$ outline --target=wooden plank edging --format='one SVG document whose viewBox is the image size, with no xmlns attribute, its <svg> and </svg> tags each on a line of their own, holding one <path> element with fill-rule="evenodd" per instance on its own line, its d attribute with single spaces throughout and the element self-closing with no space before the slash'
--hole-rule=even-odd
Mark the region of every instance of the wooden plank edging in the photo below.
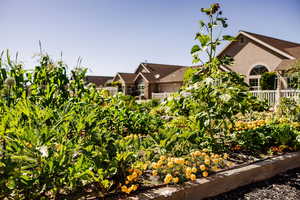
<svg viewBox="0 0 300 200">
<path fill-rule="evenodd" d="M 290 153 L 258 162 L 239 168 L 229 170 L 221 172 L 206 178 L 200 178 L 193 182 L 188 182 L 181 186 L 168 186 L 157 189 L 150 190 L 132 197 L 127 198 L 133 200 L 198 200 L 206 198 L 215 196 L 249 184 L 268 179 L 278 174 L 286 171 L 292 169 L 300 167 L 300 152 L 293 152 L 295 153 Z"/>
</svg>

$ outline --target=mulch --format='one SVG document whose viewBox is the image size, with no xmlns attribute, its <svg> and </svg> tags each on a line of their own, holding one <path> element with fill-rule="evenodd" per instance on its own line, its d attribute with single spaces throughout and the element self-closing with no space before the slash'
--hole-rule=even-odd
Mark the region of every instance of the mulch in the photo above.
<svg viewBox="0 0 300 200">
<path fill-rule="evenodd" d="M 295 169 L 286 172 L 278 175 L 270 179 L 260 182 L 248 185 L 223 194 L 217 196 L 206 200 L 300 200 L 300 168 Z"/>
</svg>

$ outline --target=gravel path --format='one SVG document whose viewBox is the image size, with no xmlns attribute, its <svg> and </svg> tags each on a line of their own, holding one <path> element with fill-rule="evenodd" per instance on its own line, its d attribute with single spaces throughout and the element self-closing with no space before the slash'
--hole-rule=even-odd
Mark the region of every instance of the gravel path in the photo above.
<svg viewBox="0 0 300 200">
<path fill-rule="evenodd" d="M 291 170 L 285 173 L 283 173 L 265 181 L 260 182 L 242 187 L 227 193 L 211 198 L 206 200 L 300 200 L 300 168 L 297 169 Z"/>
</svg>

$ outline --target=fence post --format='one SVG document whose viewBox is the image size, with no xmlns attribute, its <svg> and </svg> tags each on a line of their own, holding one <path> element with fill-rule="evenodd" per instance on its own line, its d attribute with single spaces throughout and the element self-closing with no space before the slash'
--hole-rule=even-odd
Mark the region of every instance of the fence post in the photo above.
<svg viewBox="0 0 300 200">
<path fill-rule="evenodd" d="M 277 72 L 277 85 L 275 97 L 275 101 L 274 110 L 276 111 L 278 107 L 280 102 L 281 92 L 281 80 L 282 76 L 281 76 L 280 72 L 277 71 L 276 74 Z"/>
</svg>

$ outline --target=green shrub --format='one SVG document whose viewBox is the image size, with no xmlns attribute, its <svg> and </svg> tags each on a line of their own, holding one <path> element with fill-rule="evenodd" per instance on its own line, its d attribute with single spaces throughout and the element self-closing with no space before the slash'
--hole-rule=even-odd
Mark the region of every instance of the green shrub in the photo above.
<svg viewBox="0 0 300 200">
<path fill-rule="evenodd" d="M 266 72 L 262 74 L 260 79 L 260 83 L 259 83 L 262 90 L 275 90 L 277 85 L 276 80 L 277 82 L 277 76 L 275 72 Z"/>
</svg>

